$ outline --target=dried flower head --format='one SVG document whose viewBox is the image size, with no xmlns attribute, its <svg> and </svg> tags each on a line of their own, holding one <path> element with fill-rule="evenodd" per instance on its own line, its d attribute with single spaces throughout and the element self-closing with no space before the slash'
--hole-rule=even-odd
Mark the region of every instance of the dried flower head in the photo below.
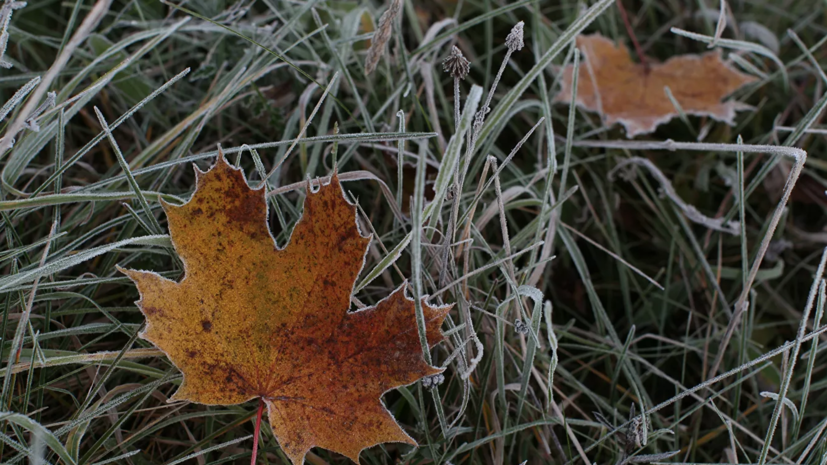
<svg viewBox="0 0 827 465">
<path fill-rule="evenodd" d="M 465 79 L 470 70 L 470 62 L 464 56 L 458 47 L 452 46 L 450 54 L 443 62 L 443 70 L 451 75 L 455 79 Z"/>
<path fill-rule="evenodd" d="M 511 31 L 506 38 L 505 43 L 508 48 L 510 52 L 519 51 L 524 47 L 524 22 L 520 21 L 513 27 Z"/>
</svg>

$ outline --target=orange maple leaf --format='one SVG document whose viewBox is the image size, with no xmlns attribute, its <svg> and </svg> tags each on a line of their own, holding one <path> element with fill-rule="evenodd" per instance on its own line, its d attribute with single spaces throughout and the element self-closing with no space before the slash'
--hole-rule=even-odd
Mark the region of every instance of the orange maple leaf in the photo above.
<svg viewBox="0 0 827 465">
<path fill-rule="evenodd" d="M 653 132 L 659 124 L 665 123 L 679 114 L 665 92 L 667 86 L 685 114 L 707 116 L 733 125 L 737 103 L 732 101 L 721 102 L 722 99 L 745 84 L 755 81 L 754 77 L 741 73 L 723 61 L 719 50 L 699 55 L 680 55 L 661 63 L 652 64 L 648 70 L 642 65 L 632 62 L 628 49 L 623 45 L 616 46 L 612 41 L 599 34 L 577 36 L 577 45 L 587 63 L 580 64 L 576 103 L 583 108 L 601 113 L 607 126 L 620 122 L 624 126 L 628 137 Z M 573 65 L 563 68 L 562 89 L 554 98 L 555 102 L 571 102 Z"/>
<path fill-rule="evenodd" d="M 402 430 L 380 399 L 385 392 L 443 371 L 425 363 L 415 320 L 414 302 L 405 296 L 404 284 L 374 307 L 348 313 L 354 282 L 362 268 L 370 237 L 362 237 L 356 223 L 356 207 L 345 199 L 337 176 L 313 193 L 309 181 L 303 216 L 294 228 L 288 247 L 278 249 L 269 231 L 264 189 L 250 189 L 241 170 L 231 167 L 222 156 L 206 174 L 196 169 L 196 190 L 189 202 L 181 206 L 164 205 L 173 244 L 185 265 L 184 279 L 177 283 L 152 272 L 120 269 L 136 283 L 142 299 L 136 302 L 148 321 L 142 337 L 159 347 L 184 374 L 183 383 L 170 401 L 185 400 L 208 405 L 230 405 L 260 398 L 266 403 L 270 424 L 285 454 L 297 465 L 302 463 L 307 452 L 316 446 L 337 452 L 357 461 L 361 450 L 385 442 L 417 443 Z M 451 307 L 431 307 L 423 301 L 427 340 L 431 346 L 442 340 L 440 325 Z"/>
</svg>

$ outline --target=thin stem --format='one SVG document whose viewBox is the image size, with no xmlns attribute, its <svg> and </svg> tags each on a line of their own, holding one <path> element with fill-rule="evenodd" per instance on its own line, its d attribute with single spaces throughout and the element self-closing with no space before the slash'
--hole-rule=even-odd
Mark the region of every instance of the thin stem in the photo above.
<svg viewBox="0 0 827 465">
<path fill-rule="evenodd" d="M 622 3 L 622 0 L 616 0 L 617 5 L 626 30 L 632 41 L 637 55 L 646 72 L 648 73 L 650 69 L 649 64 L 638 41 L 630 22 L 626 11 Z"/>
<path fill-rule="evenodd" d="M 251 465 L 256 465 L 258 446 L 261 426 L 262 416 L 265 404 L 262 398 L 259 398 L 259 405 L 256 417 L 255 427 L 253 441 L 254 439 L 253 445 L 251 461 Z"/>
<path fill-rule="evenodd" d="M 454 77 L 454 108 L 455 132 L 458 128 L 460 123 L 460 86 L 459 81 L 461 80 L 457 77 Z"/>
<path fill-rule="evenodd" d="M 405 143 L 401 138 L 398 142 L 397 149 L 398 156 L 397 161 L 397 182 L 396 201 L 401 212 L 403 205 L 403 171 Z M 405 133 L 405 115 L 404 111 L 400 110 L 397 113 L 397 117 L 399 122 L 398 131 L 400 133 Z"/>
<path fill-rule="evenodd" d="M 483 114 L 487 113 L 495 91 L 504 71 L 513 52 L 510 49 L 506 51 L 506 54 L 503 60 L 486 98 L 485 103 L 482 108 Z"/>
<path fill-rule="evenodd" d="M 787 369 L 778 392 L 778 400 L 773 411 L 770 422 L 758 460 L 758 465 L 765 465 L 767 461 L 770 448 L 775 432 L 792 379 L 793 373 L 806 332 L 810 314 L 816 300 L 822 277 L 824 274 L 827 263 L 827 248 L 825 248 L 813 283 L 803 312 L 801 318 L 798 332 L 792 352 L 789 361 L 789 365 Z"/>
</svg>

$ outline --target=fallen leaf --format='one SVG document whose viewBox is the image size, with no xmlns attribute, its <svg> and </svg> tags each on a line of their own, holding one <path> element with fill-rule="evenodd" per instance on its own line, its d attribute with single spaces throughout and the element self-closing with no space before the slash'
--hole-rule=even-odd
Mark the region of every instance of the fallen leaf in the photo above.
<svg viewBox="0 0 827 465">
<path fill-rule="evenodd" d="M 688 54 L 674 57 L 663 63 L 652 63 L 648 70 L 641 64 L 632 62 L 628 49 L 623 45 L 616 45 L 610 40 L 599 34 L 578 36 L 577 45 L 587 63 L 580 64 L 576 104 L 585 109 L 598 112 L 602 115 L 607 126 L 619 123 L 623 125 L 629 138 L 653 132 L 657 126 L 680 114 L 665 93 L 665 87 L 669 88 L 675 99 L 686 114 L 710 117 L 732 125 L 738 105 L 735 101 L 721 102 L 723 98 L 747 83 L 754 82 L 756 78 L 740 72 L 723 61 L 719 50 L 700 55 Z M 568 65 L 563 69 L 562 88 L 555 98 L 555 102 L 571 102 L 573 65 Z"/>
<path fill-rule="evenodd" d="M 356 223 L 356 207 L 345 199 L 337 176 L 313 193 L 309 185 L 303 213 L 285 249 L 278 249 L 268 227 L 264 189 L 250 189 L 241 170 L 231 167 L 222 155 L 207 173 L 196 170 L 196 190 L 189 202 L 182 206 L 164 205 L 173 245 L 186 266 L 181 282 L 170 281 L 153 272 L 120 269 L 136 283 L 141 297 L 137 304 L 148 320 L 142 337 L 159 347 L 184 374 L 182 384 L 171 400 L 213 405 L 239 404 L 259 397 L 265 401 L 272 429 L 286 455 L 297 465 L 303 463 L 306 452 L 317 446 L 342 454 L 357 462 L 360 450 L 385 442 L 417 443 L 403 431 L 382 403 L 381 396 L 388 391 L 442 371 L 425 363 L 415 318 L 414 302 L 405 296 L 404 284 L 376 306 L 348 313 L 354 281 L 362 268 L 370 239 L 361 235 Z M 450 307 L 431 307 L 423 301 L 427 340 L 431 346 L 443 339 L 439 328 Z"/>
</svg>

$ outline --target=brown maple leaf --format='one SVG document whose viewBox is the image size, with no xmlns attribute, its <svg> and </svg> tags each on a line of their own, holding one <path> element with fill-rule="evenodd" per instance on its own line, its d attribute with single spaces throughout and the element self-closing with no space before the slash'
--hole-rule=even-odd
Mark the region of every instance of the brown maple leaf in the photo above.
<svg viewBox="0 0 827 465">
<path fill-rule="evenodd" d="M 231 167 L 222 156 L 207 173 L 196 170 L 196 190 L 189 202 L 181 206 L 164 205 L 173 245 L 185 264 L 184 278 L 178 283 L 148 271 L 122 270 L 136 283 L 142 299 L 136 302 L 148 321 L 142 337 L 157 345 L 184 374 L 183 383 L 171 400 L 185 400 L 208 405 L 239 404 L 258 397 L 265 401 L 272 429 L 286 455 L 297 465 L 315 445 L 339 453 L 357 461 L 361 450 L 385 442 L 417 443 L 403 431 L 382 403 L 381 396 L 387 391 L 443 371 L 425 363 L 415 320 L 414 302 L 405 296 L 404 284 L 374 307 L 348 313 L 354 281 L 362 268 L 370 239 L 361 235 L 356 223 L 356 207 L 345 199 L 337 176 L 313 193 L 309 181 L 303 216 L 294 228 L 288 247 L 278 249 L 268 227 L 265 191 L 250 189 L 241 170 Z M 427 340 L 431 346 L 442 340 L 440 325 L 451 307 L 431 307 L 423 302 Z"/>
<path fill-rule="evenodd" d="M 720 102 L 723 98 L 747 83 L 753 82 L 756 78 L 740 72 L 723 61 L 719 50 L 699 55 L 681 55 L 672 58 L 663 63 L 655 63 L 647 70 L 643 65 L 632 62 L 628 49 L 623 45 L 616 46 L 612 41 L 599 34 L 577 36 L 577 45 L 587 63 L 580 64 L 576 104 L 588 110 L 599 112 L 608 126 L 619 122 L 624 126 L 628 137 L 653 132 L 659 124 L 665 123 L 679 114 L 665 92 L 667 86 L 685 114 L 707 116 L 732 125 L 738 104 L 732 101 Z M 555 97 L 554 102 L 571 102 L 573 65 L 563 68 L 562 89 Z"/>
</svg>

